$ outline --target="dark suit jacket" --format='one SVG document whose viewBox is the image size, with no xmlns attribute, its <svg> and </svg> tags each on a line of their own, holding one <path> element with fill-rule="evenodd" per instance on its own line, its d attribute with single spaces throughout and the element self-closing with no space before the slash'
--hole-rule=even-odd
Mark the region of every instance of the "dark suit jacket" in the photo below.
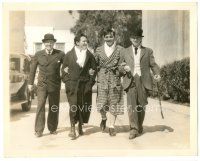
<svg viewBox="0 0 200 161">
<path fill-rule="evenodd" d="M 152 78 L 150 72 L 151 69 L 153 73 L 154 74 L 159 74 L 160 68 L 159 70 L 159 66 L 156 63 L 153 54 L 153 50 L 149 48 L 141 46 L 141 51 L 140 63 L 141 69 L 141 79 L 143 84 L 146 89 L 151 90 L 152 90 Z M 134 58 L 132 48 L 132 46 L 129 47 L 124 49 L 121 53 L 121 57 L 119 63 L 120 65 L 123 61 L 124 62 L 131 68 L 131 73 L 127 74 L 124 76 L 123 81 L 123 86 L 125 90 L 130 86 L 131 80 L 132 78 L 128 75 L 131 74 L 133 77 L 134 67 Z M 121 73 L 125 73 L 123 67 L 119 65 L 119 69 Z"/>
<path fill-rule="evenodd" d="M 77 103 L 77 93 L 79 82 L 81 81 L 86 83 L 85 91 L 85 95 L 88 91 L 91 95 L 92 89 L 93 84 L 94 86 L 96 73 L 92 76 L 89 75 L 89 69 L 91 68 L 96 71 L 96 62 L 94 56 L 87 49 L 85 63 L 82 69 L 76 62 L 77 58 L 74 47 L 71 51 L 70 51 L 65 55 L 63 64 L 62 69 L 62 79 L 65 84 L 66 91 L 70 105 L 76 105 Z M 68 68 L 68 72 L 67 74 L 64 70 L 67 66 Z"/>
<path fill-rule="evenodd" d="M 33 85 L 37 67 L 38 65 L 39 67 L 38 82 L 37 87 L 38 85 L 38 90 L 47 90 L 50 92 L 58 90 L 60 90 L 61 82 L 60 71 L 60 67 L 63 62 L 64 57 L 65 53 L 59 50 L 53 49 L 53 51 L 51 55 L 47 55 L 45 50 L 38 51 L 35 55 L 33 59 L 31 61 L 31 66 L 29 78 L 28 84 Z"/>
</svg>

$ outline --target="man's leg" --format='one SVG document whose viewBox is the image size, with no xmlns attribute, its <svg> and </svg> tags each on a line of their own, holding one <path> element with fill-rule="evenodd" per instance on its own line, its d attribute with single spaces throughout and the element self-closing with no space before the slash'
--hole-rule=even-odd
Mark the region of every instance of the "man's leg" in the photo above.
<svg viewBox="0 0 200 161">
<path fill-rule="evenodd" d="M 47 94 L 46 90 L 38 90 L 37 95 L 38 101 L 36 114 L 35 125 L 35 129 L 36 135 L 41 136 L 44 130 L 45 126 L 45 106 L 47 95 Z"/>
<path fill-rule="evenodd" d="M 57 129 L 58 124 L 59 112 L 59 107 L 60 95 L 60 91 L 58 90 L 59 91 L 50 92 L 48 93 L 49 105 L 48 120 L 47 118 L 48 123 L 47 121 L 48 128 L 51 133 L 55 133 L 55 132 Z"/>
<path fill-rule="evenodd" d="M 139 129 L 139 133 L 142 133 L 143 131 L 143 123 L 145 115 L 145 105 L 144 107 L 140 106 L 138 106 L 137 110 L 138 108 L 138 117 Z"/>
<path fill-rule="evenodd" d="M 137 106 L 138 116 L 139 132 L 140 133 L 144 132 L 143 131 L 143 123 L 145 115 L 145 104 L 146 106 L 148 102 L 147 101 L 147 93 L 142 83 L 141 78 L 141 77 L 136 74 L 134 77 L 137 91 L 137 102 L 138 108 Z"/>
<path fill-rule="evenodd" d="M 137 107 L 137 96 L 135 87 L 133 87 L 129 89 L 127 93 L 127 102 L 128 114 L 129 118 L 130 128 L 136 130 L 136 132 L 139 128 L 138 118 Z"/>
<path fill-rule="evenodd" d="M 106 127 L 106 122 L 107 118 L 106 114 L 109 108 L 108 105 L 108 90 L 106 89 L 98 88 L 97 104 L 97 108 L 100 109 L 100 112 L 102 120 L 100 124 L 100 127 L 102 131 L 104 131 Z"/>
</svg>

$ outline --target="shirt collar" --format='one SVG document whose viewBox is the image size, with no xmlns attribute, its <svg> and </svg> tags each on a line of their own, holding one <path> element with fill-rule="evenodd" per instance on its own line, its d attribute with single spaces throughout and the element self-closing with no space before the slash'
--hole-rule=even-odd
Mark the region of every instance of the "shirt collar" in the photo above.
<svg viewBox="0 0 200 161">
<path fill-rule="evenodd" d="M 106 42 L 104 44 L 106 49 L 114 49 L 116 45 L 116 42 L 114 42 L 112 46 L 108 46 Z"/>
<path fill-rule="evenodd" d="M 53 53 L 53 49 L 50 51 L 46 49 L 45 48 L 46 53 L 51 55 Z"/>
<path fill-rule="evenodd" d="M 137 48 L 139 49 L 141 49 L 141 45 L 140 44 Z M 132 45 L 133 50 L 135 48 L 136 48 L 136 47 Z"/>
<path fill-rule="evenodd" d="M 76 45 L 75 47 L 75 51 L 78 52 L 83 53 L 81 52 L 86 53 L 87 49 L 83 50 L 80 50 Z"/>
</svg>

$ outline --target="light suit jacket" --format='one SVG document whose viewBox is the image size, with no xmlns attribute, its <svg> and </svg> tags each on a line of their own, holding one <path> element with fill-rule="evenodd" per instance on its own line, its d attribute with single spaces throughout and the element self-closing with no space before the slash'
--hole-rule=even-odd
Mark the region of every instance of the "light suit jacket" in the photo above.
<svg viewBox="0 0 200 161">
<path fill-rule="evenodd" d="M 141 79 L 143 84 L 146 89 L 151 90 L 152 90 L 152 79 L 150 71 L 151 69 L 154 75 L 155 75 L 159 74 L 160 70 L 159 66 L 156 63 L 153 54 L 153 50 L 149 48 L 141 46 L 140 64 L 141 70 Z M 123 61 L 124 62 L 131 68 L 131 73 L 126 73 L 124 69 L 124 66 L 119 66 L 119 71 L 124 75 L 123 82 L 123 86 L 125 91 L 130 85 L 134 71 L 134 57 L 133 53 L 132 46 L 129 47 L 124 49 L 121 53 L 121 57 L 119 63 L 120 65 Z"/>
</svg>

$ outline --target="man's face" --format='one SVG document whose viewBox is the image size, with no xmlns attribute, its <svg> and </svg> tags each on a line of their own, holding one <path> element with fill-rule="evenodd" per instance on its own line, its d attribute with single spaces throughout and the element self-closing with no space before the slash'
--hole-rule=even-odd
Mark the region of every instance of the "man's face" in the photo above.
<svg viewBox="0 0 200 161">
<path fill-rule="evenodd" d="M 133 46 L 137 47 L 140 46 L 140 45 L 142 41 L 142 37 L 136 36 L 131 36 L 130 39 L 131 43 L 132 41 Z"/>
<path fill-rule="evenodd" d="M 87 48 L 87 44 L 88 46 L 87 39 L 87 38 L 83 36 L 81 37 L 79 42 L 77 42 L 78 47 L 82 50 L 88 49 Z"/>
<path fill-rule="evenodd" d="M 44 43 L 45 49 L 48 49 L 46 50 L 51 51 L 53 49 L 55 42 L 52 40 L 46 40 Z"/>
<path fill-rule="evenodd" d="M 104 36 L 104 40 L 108 46 L 112 46 L 113 45 L 115 41 L 115 37 L 112 32 L 110 33 L 108 33 L 108 34 Z"/>
</svg>

